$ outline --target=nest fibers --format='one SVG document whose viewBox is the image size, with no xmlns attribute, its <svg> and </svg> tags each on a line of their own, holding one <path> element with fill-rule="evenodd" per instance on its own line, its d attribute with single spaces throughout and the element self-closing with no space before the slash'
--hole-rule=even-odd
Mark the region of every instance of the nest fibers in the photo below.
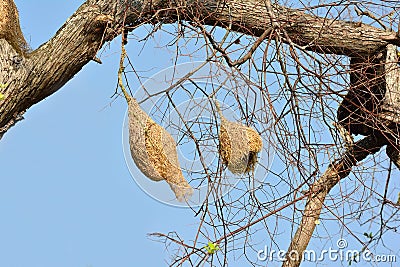
<svg viewBox="0 0 400 267">
<path fill-rule="evenodd" d="M 184 177 L 178 161 L 178 157 L 176 149 L 176 143 L 172 136 L 162 127 L 156 123 L 142 110 L 137 102 L 134 98 L 130 97 L 128 100 L 129 134 L 129 138 L 131 154 L 134 161 L 137 166 L 145 176 L 154 181 L 166 180 L 170 186 L 178 200 L 183 201 L 192 195 L 193 190 Z"/>
<path fill-rule="evenodd" d="M 223 116 L 218 103 L 216 103 L 217 109 L 221 118 L 221 122 L 219 134 L 219 143 L 220 141 L 219 153 L 224 163 L 233 174 L 241 174 L 253 171 L 257 162 L 257 154 L 262 150 L 262 140 L 260 135 L 253 129 L 239 123 L 229 121 Z"/>
</svg>

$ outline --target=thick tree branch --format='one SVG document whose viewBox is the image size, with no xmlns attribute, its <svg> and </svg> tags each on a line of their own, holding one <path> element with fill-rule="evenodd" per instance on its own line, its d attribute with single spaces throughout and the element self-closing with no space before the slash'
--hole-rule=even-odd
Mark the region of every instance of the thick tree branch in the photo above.
<svg viewBox="0 0 400 267">
<path fill-rule="evenodd" d="M 259 1 L 251 0 L 239 1 L 241 0 L 225 1 L 223 5 L 219 2 L 210 0 L 202 2 L 202 7 L 207 11 L 201 10 L 195 15 L 209 15 L 203 18 L 204 24 L 217 25 L 224 27 L 232 22 L 232 29 L 250 35 L 259 36 L 267 29 L 276 25 L 280 26 L 280 30 L 286 31 L 292 42 L 306 49 L 323 53 L 342 54 L 350 56 L 355 55 L 364 55 L 373 54 L 389 42 L 399 44 L 400 40 L 395 33 L 386 32 L 374 27 L 359 23 L 328 19 L 314 16 L 298 10 L 292 9 L 277 5 L 272 5 L 273 15 L 276 21 L 271 21 L 268 11 L 268 5 L 259 3 Z"/>
<path fill-rule="evenodd" d="M 319 218 L 325 198 L 332 188 L 342 179 L 349 175 L 353 166 L 367 157 L 379 151 L 381 147 L 386 144 L 386 139 L 382 137 L 369 136 L 355 143 L 353 147 L 348 149 L 340 159 L 330 165 L 323 175 L 311 186 L 311 192 L 313 192 L 308 199 L 304 210 L 301 222 L 293 238 L 289 247 L 286 259 L 282 266 L 287 267 L 292 267 L 299 266 L 301 262 L 303 253 L 307 247 L 316 225 L 315 221 Z"/>
<path fill-rule="evenodd" d="M 111 14 L 113 9 L 111 4 L 108 6 L 103 3 L 103 9 L 98 5 L 90 5 L 86 3 L 79 8 L 68 20 L 53 38 L 33 52 L 23 56 L 15 52 L 4 40 L 0 40 L 0 82 L 8 86 L 3 90 L 4 98 L 0 103 L 0 135 L 8 130 L 14 123 L 16 118 L 28 108 L 34 104 L 42 100 L 56 91 L 60 88 L 77 73 L 81 70 L 82 67 L 95 57 L 98 50 L 102 45 L 106 41 L 117 35 L 113 28 L 106 32 L 107 26 L 117 26 L 119 22 L 114 22 L 113 17 L 105 14 Z M 104 14 L 99 10 L 103 10 L 107 13 Z"/>
<path fill-rule="evenodd" d="M 391 145 L 388 145 L 386 149 L 386 152 L 388 156 L 391 160 L 396 166 L 399 170 L 400 168 L 400 155 L 398 147 L 398 144 L 395 149 L 395 147 Z"/>
<path fill-rule="evenodd" d="M 0 0 L 0 39 L 5 39 L 11 45 L 12 45 L 15 50 L 21 53 L 25 52 L 27 48 L 27 45 L 21 30 L 19 22 L 19 15 L 17 9 L 13 0 Z"/>
<path fill-rule="evenodd" d="M 371 114 L 372 118 L 370 124 L 378 135 L 371 135 L 355 143 L 353 146 L 349 147 L 341 159 L 331 164 L 322 177 L 313 184 L 310 189 L 313 194 L 308 200 L 305 208 L 301 222 L 292 240 L 288 250 L 289 252 L 283 266 L 299 266 L 301 262 L 303 254 L 311 238 L 316 225 L 315 221 L 319 218 L 325 198 L 332 188 L 342 179 L 348 176 L 351 171 L 352 166 L 366 158 L 368 155 L 376 153 L 382 146 L 387 145 L 386 153 L 396 166 L 400 168 L 400 155 L 398 147 L 399 134 L 398 127 L 398 113 L 400 100 L 400 85 L 399 81 L 400 70 L 398 66 L 398 60 L 396 47 L 392 45 L 387 45 L 384 57 L 382 63 L 378 65 L 378 71 L 376 71 L 370 80 L 364 77 L 362 80 L 367 81 L 376 79 L 375 83 L 385 88 L 379 114 Z"/>
<path fill-rule="evenodd" d="M 26 109 L 58 90 L 86 64 L 95 57 L 97 52 L 105 42 L 112 39 L 120 33 L 124 25 L 135 27 L 147 21 L 170 23 L 176 21 L 178 17 L 190 21 L 199 21 L 206 25 L 218 25 L 224 27 L 231 24 L 233 30 L 252 35 L 260 36 L 273 25 L 279 25 L 281 31 L 286 31 L 292 42 L 307 49 L 323 53 L 350 54 L 372 54 L 388 42 L 398 43 L 399 39 L 395 33 L 385 32 L 376 28 L 362 24 L 342 21 L 335 21 L 306 14 L 297 10 L 275 5 L 273 9 L 275 22 L 271 21 L 266 5 L 254 0 L 211 1 L 213 0 L 180 2 L 181 6 L 166 0 L 142 1 L 92 0 L 83 4 L 67 21 L 54 37 L 35 51 L 25 57 L 17 53 L 5 39 L 0 39 L 0 82 L 9 85 L 0 91 L 6 97 L 0 103 L 0 135 L 5 132 Z"/>
</svg>

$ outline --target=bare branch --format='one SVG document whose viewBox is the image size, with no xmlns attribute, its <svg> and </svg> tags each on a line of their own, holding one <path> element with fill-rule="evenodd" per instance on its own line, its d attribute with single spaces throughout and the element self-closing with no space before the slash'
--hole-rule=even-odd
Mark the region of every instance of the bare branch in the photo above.
<svg viewBox="0 0 400 267">
<path fill-rule="evenodd" d="M 350 174 L 352 166 L 366 158 L 368 156 L 374 154 L 379 151 L 386 142 L 385 138 L 379 137 L 369 136 L 355 143 L 352 149 L 346 151 L 340 159 L 331 164 L 322 176 L 312 185 L 310 190 L 314 193 L 309 197 L 303 213 L 301 222 L 295 234 L 287 251 L 286 261 L 284 262 L 282 266 L 287 267 L 292 267 L 299 266 L 301 262 L 303 253 L 307 247 L 316 225 L 315 221 L 319 218 L 325 198 L 332 188 L 342 179 L 346 177 Z"/>
</svg>

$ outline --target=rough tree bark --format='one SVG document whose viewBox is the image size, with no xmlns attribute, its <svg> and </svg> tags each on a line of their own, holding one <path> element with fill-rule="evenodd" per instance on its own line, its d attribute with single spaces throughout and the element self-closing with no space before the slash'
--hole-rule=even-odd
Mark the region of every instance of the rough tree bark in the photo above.
<svg viewBox="0 0 400 267">
<path fill-rule="evenodd" d="M 51 39 L 34 51 L 26 51 L 25 43 L 20 32 L 18 18 L 13 0 L 0 0 L 0 10 L 4 19 L 0 19 L 0 85 L 0 93 L 5 96 L 0 102 L 0 139 L 22 116 L 27 109 L 57 91 L 89 62 L 95 60 L 97 51 L 108 41 L 119 35 L 125 26 L 136 27 L 144 23 L 173 23 L 180 19 L 204 24 L 226 27 L 231 24 L 233 30 L 250 35 L 261 36 L 266 31 L 272 30 L 281 35 L 284 41 L 312 51 L 345 55 L 352 57 L 374 57 L 386 50 L 387 46 L 400 44 L 400 39 L 395 32 L 388 32 L 363 24 L 323 18 L 310 15 L 298 10 L 272 4 L 272 12 L 266 4 L 256 0 L 198 1 L 181 1 L 177 3 L 163 0 L 147 1 L 90 0 L 85 2 L 65 23 Z M 317 191 L 308 201 L 303 220 L 289 248 L 301 254 L 307 246 L 314 228 L 310 226 L 320 213 L 326 193 L 343 177 L 343 173 L 348 173 L 351 166 L 377 150 L 385 144 L 385 138 L 370 136 L 365 139 L 371 142 L 361 141 L 355 144 L 354 150 L 347 152 L 342 160 L 334 163 L 320 179 L 319 184 L 327 182 L 329 186 Z M 382 117 L 390 121 L 393 116 L 393 104 L 399 100 L 387 91 L 384 99 L 388 99 Z M 393 144 L 389 150 L 391 157 L 398 160 L 399 156 L 394 147 L 398 144 Z M 284 266 L 299 266 L 299 262 L 286 261 Z M 398 82 L 394 82 L 393 90 L 398 90 Z M 11 20 L 12 26 L 8 27 Z"/>
</svg>

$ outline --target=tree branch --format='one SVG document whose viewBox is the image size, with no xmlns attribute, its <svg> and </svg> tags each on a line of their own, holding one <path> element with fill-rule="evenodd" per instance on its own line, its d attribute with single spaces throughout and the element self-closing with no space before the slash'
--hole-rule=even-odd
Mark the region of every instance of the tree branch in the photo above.
<svg viewBox="0 0 400 267">
<path fill-rule="evenodd" d="M 370 26 L 352 22 L 338 21 L 313 16 L 297 10 L 276 5 L 272 6 L 273 16 L 277 21 L 271 21 L 266 4 L 261 6 L 258 0 L 241 0 L 219 1 L 209 0 L 180 2 L 180 6 L 168 1 L 162 0 L 149 1 L 145 0 L 129 1 L 105 0 L 92 0 L 84 3 L 66 22 L 53 38 L 36 50 L 26 56 L 22 56 L 15 51 L 5 39 L 0 39 L 0 82 L 9 85 L 0 91 L 5 97 L 0 103 L 0 136 L 9 129 L 8 125 L 13 125 L 16 117 L 20 117 L 25 110 L 58 90 L 86 64 L 95 58 L 97 52 L 103 44 L 120 34 L 124 25 L 128 25 L 133 28 L 145 23 L 165 22 L 170 23 L 175 22 L 178 17 L 190 21 L 198 21 L 206 25 L 214 25 L 225 27 L 231 24 L 233 30 L 256 36 L 269 37 L 262 34 L 273 25 L 279 25 L 280 29 L 285 31 L 291 39 L 290 41 L 306 49 L 320 52 L 350 55 L 355 54 L 371 54 L 389 42 L 400 43 L 396 33 L 386 32 Z"/>
<path fill-rule="evenodd" d="M 379 151 L 381 147 L 385 145 L 387 141 L 382 137 L 367 136 L 363 139 L 355 143 L 352 148 L 348 149 L 340 159 L 330 165 L 323 175 L 311 186 L 310 190 L 312 193 L 308 199 L 304 210 L 301 222 L 295 234 L 287 251 L 286 259 L 283 264 L 282 267 L 295 267 L 299 266 L 302 260 L 303 253 L 307 247 L 311 238 L 316 225 L 315 221 L 319 218 L 325 198 L 332 188 L 342 179 L 349 175 L 353 166 L 367 157 Z"/>
</svg>

